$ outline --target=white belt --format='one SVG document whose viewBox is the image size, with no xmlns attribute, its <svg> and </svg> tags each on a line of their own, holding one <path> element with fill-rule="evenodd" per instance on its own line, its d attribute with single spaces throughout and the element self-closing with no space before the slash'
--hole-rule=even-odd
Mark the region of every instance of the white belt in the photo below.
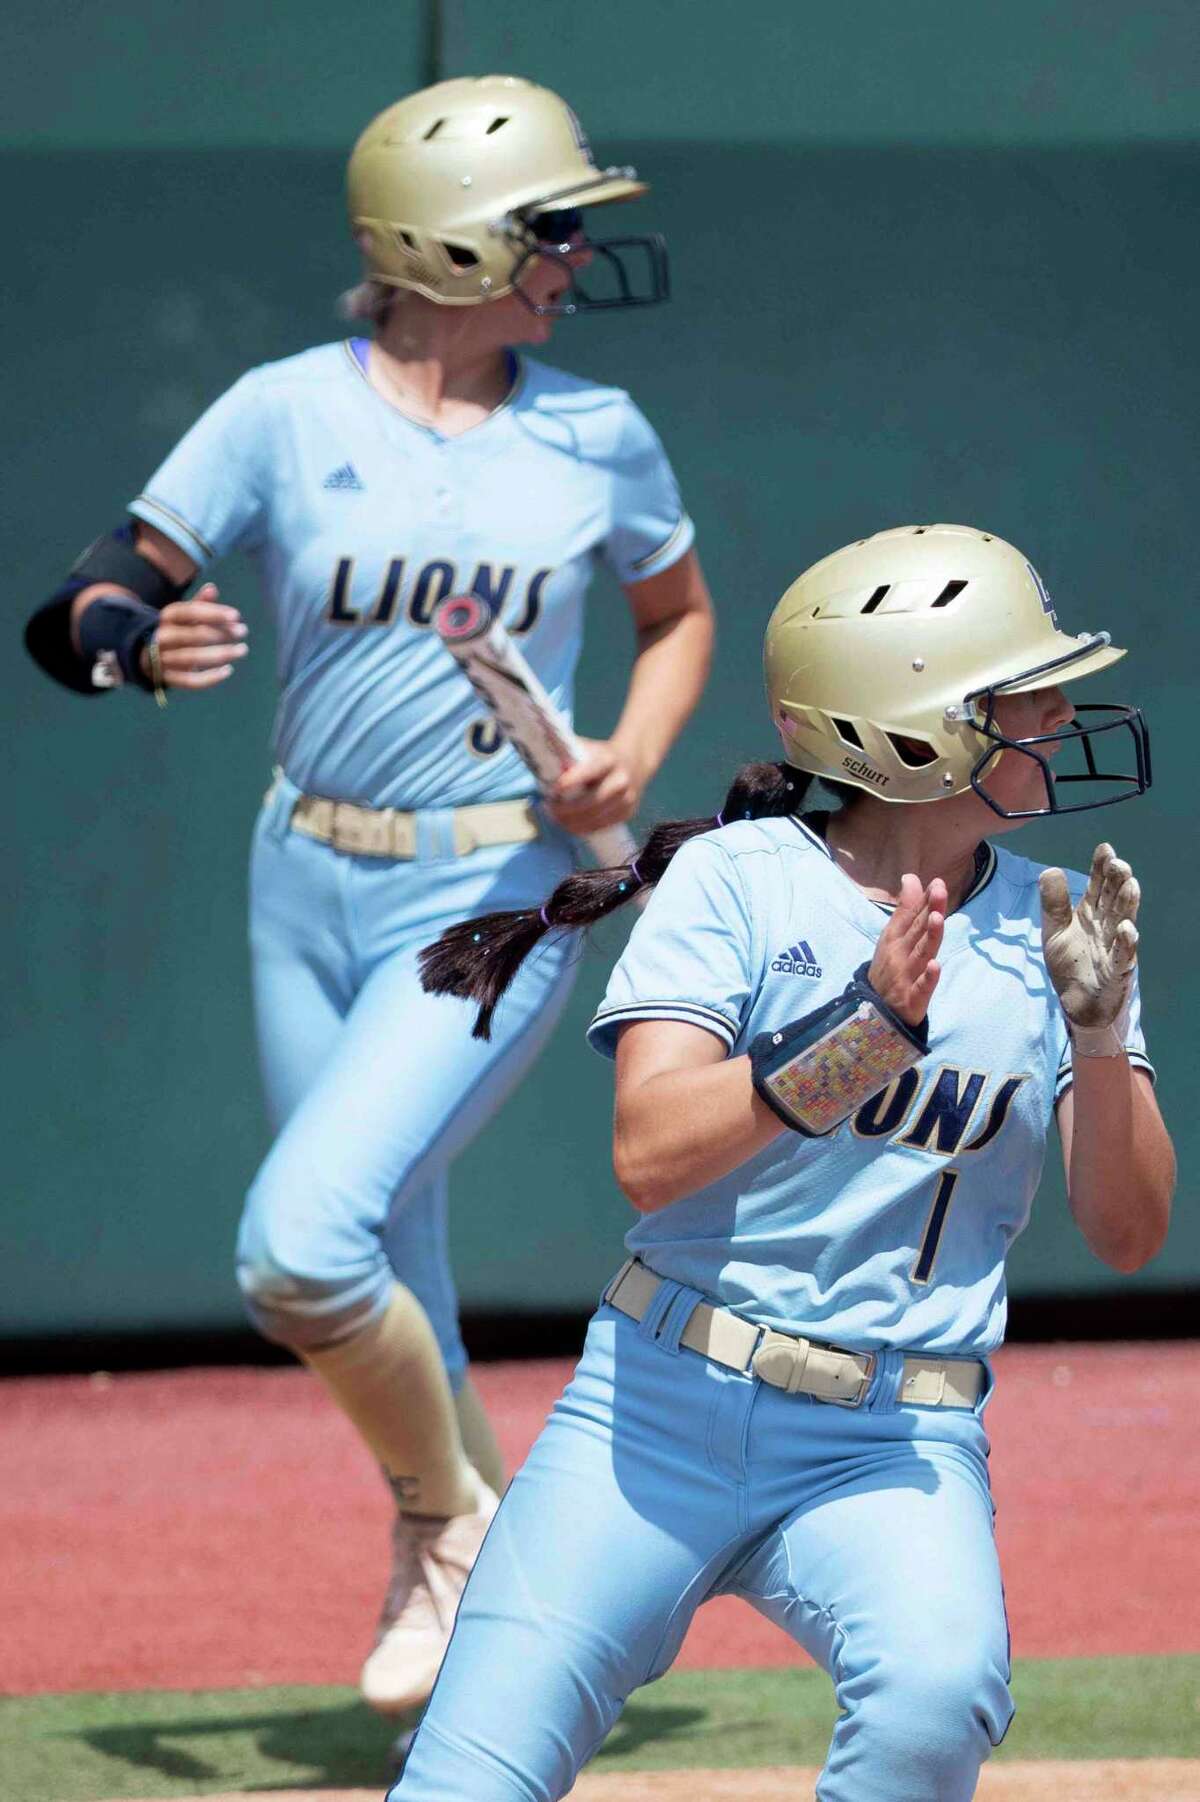
<svg viewBox="0 0 1200 1802">
<path fill-rule="evenodd" d="M 295 803 L 290 819 L 291 829 L 348 854 L 410 860 L 417 856 L 417 814 L 391 808 L 375 809 L 357 804 L 301 794 Z M 512 800 L 464 806 L 452 811 L 453 855 L 461 857 L 483 847 L 530 842 L 538 837 L 540 829 L 531 801 Z"/>
<path fill-rule="evenodd" d="M 868 1391 L 876 1368 L 876 1354 L 845 1351 L 800 1337 L 792 1337 L 752 1323 L 726 1309 L 700 1302 L 694 1307 L 679 1337 L 681 1345 L 738 1372 L 751 1372 L 770 1386 L 846 1407 L 859 1407 Z M 904 1356 L 899 1404 L 973 1408 L 985 1386 L 986 1369 L 979 1361 Z M 642 1320 L 663 1281 L 635 1258 L 627 1261 L 605 1291 L 604 1300 L 634 1320 Z"/>
</svg>

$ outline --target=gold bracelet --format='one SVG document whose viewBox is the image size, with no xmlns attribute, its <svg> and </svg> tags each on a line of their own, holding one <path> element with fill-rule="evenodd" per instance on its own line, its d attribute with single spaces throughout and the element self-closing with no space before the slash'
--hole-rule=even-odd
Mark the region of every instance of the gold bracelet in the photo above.
<svg viewBox="0 0 1200 1802">
<path fill-rule="evenodd" d="M 161 656 L 155 632 L 147 642 L 147 649 L 151 680 L 156 703 L 161 710 L 167 707 L 167 697 Z"/>
</svg>

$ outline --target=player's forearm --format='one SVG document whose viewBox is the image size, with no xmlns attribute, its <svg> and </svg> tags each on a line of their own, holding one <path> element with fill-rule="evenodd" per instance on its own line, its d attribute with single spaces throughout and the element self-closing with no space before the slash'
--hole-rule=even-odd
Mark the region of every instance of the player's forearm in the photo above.
<svg viewBox="0 0 1200 1802">
<path fill-rule="evenodd" d="M 1129 1274 L 1157 1254 L 1165 1238 L 1175 1177 L 1174 1152 L 1148 1081 L 1137 1078 L 1126 1057 L 1074 1059 L 1073 1112 L 1068 1178 L 1071 1210 L 1091 1249 L 1110 1266 Z"/>
<path fill-rule="evenodd" d="M 638 631 L 638 643 L 625 702 L 611 741 L 638 769 L 643 785 L 656 773 L 701 696 L 711 664 L 714 629 L 711 612 L 706 608 L 690 608 L 672 618 Z"/>
<path fill-rule="evenodd" d="M 640 1213 L 654 1212 L 722 1177 L 758 1153 L 788 1130 L 753 1090 L 749 1057 L 741 1056 L 717 1064 L 661 1072 L 630 1088 L 623 1084 L 619 1091 L 614 1131 L 614 1170 L 620 1187 Z"/>
</svg>

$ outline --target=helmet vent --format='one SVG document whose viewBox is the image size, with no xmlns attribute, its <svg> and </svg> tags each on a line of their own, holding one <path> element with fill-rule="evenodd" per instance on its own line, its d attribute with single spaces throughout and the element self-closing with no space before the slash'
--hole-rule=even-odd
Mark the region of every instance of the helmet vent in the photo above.
<svg viewBox="0 0 1200 1802">
<path fill-rule="evenodd" d="M 934 748 L 925 741 L 888 732 L 887 737 L 900 761 L 910 768 L 915 769 L 923 768 L 936 761 L 938 754 Z"/>
<path fill-rule="evenodd" d="M 889 592 L 890 584 L 885 584 L 876 588 L 860 611 L 864 614 L 871 614 L 878 608 Z"/>
<path fill-rule="evenodd" d="M 492 135 L 508 123 L 508 116 L 497 116 L 488 126 L 485 135 Z"/>
<path fill-rule="evenodd" d="M 831 716 L 833 725 L 841 738 L 843 742 L 860 751 L 864 749 L 862 741 L 854 725 L 848 720 Z"/>
<path fill-rule="evenodd" d="M 427 130 L 423 135 L 423 141 L 428 142 L 433 140 L 440 131 L 446 122 L 444 117 L 436 120 Z"/>
<path fill-rule="evenodd" d="M 407 229 L 400 227 L 395 227 L 395 233 L 396 237 L 402 246 L 411 254 L 417 254 L 417 245 L 414 236 Z"/>
<path fill-rule="evenodd" d="M 443 241 L 442 246 L 450 260 L 457 269 L 465 271 L 475 267 L 479 264 L 480 259 L 470 247 Z"/>
<path fill-rule="evenodd" d="M 967 584 L 966 580 L 951 580 L 931 604 L 933 608 L 939 608 L 947 606 L 966 588 Z"/>
</svg>

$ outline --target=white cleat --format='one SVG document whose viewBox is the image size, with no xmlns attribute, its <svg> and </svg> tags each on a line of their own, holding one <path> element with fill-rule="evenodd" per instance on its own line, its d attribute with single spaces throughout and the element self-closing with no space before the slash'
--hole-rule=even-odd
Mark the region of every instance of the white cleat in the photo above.
<svg viewBox="0 0 1200 1802">
<path fill-rule="evenodd" d="M 430 1695 L 450 1638 L 460 1598 L 485 1535 L 499 1504 L 496 1494 L 480 1482 L 480 1505 L 474 1513 L 447 1517 L 427 1517 L 397 1512 L 393 1530 L 393 1570 L 381 1617 L 378 1640 L 362 1669 L 359 1686 L 366 1702 L 383 1715 L 401 1714 L 424 1703 Z"/>
</svg>

